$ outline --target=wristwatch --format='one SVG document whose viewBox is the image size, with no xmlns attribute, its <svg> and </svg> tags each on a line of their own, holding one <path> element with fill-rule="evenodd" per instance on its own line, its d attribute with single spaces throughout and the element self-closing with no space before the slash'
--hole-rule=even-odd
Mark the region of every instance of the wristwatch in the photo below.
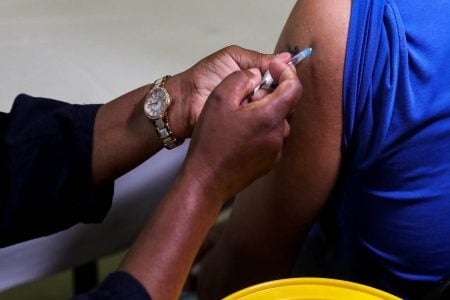
<svg viewBox="0 0 450 300">
<path fill-rule="evenodd" d="M 155 81 L 153 88 L 149 92 L 146 97 L 144 103 L 144 111 L 146 115 L 151 121 L 154 125 L 157 131 L 158 135 L 167 149 L 173 149 L 184 142 L 176 139 L 173 134 L 168 123 L 167 113 L 171 102 L 171 98 L 165 86 L 167 79 L 171 77 L 167 75 Z"/>
</svg>

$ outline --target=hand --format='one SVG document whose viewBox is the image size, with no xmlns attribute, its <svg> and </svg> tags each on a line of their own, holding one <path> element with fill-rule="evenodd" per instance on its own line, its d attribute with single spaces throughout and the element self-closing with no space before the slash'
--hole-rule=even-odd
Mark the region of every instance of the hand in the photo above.
<svg viewBox="0 0 450 300">
<path fill-rule="evenodd" d="M 200 246 L 210 228 L 216 219 L 223 202 L 242 189 L 257 177 L 266 173 L 281 156 L 283 141 L 289 132 L 289 126 L 285 118 L 293 109 L 301 93 L 301 87 L 294 69 L 284 62 L 274 61 L 269 66 L 274 79 L 280 83 L 273 93 L 263 96 L 257 101 L 246 101 L 260 81 L 261 75 L 259 68 L 235 72 L 228 76 L 210 95 L 198 120 L 186 159 L 172 186 L 134 244 L 120 268 L 130 273 L 139 280 L 155 299 L 173 299 L 177 298 Z"/>
<path fill-rule="evenodd" d="M 224 196 L 223 201 L 236 194 L 257 178 L 267 173 L 281 157 L 281 153 L 284 139 L 288 136 L 290 128 L 286 118 L 288 114 L 292 111 L 301 95 L 302 89 L 294 67 L 282 62 L 275 60 L 270 64 L 270 71 L 278 86 L 273 92 L 264 96 L 259 101 L 245 101 L 259 83 L 262 75 L 258 69 L 234 72 L 223 81 L 210 95 L 201 114 L 194 132 L 184 167 L 190 175 L 195 177 L 204 189 L 212 188 Z"/>
<path fill-rule="evenodd" d="M 263 72 L 267 70 L 271 61 L 277 59 L 282 62 L 287 63 L 291 57 L 289 53 L 283 53 L 276 55 L 266 55 L 253 51 L 244 49 L 237 46 L 229 46 L 203 59 L 191 68 L 184 72 L 176 75 L 169 79 L 166 86 L 173 96 L 173 103 L 168 116 L 172 131 L 177 138 L 182 139 L 191 137 L 195 125 L 205 102 L 213 90 L 226 77 L 235 71 L 246 70 L 252 68 L 256 68 Z"/>
</svg>

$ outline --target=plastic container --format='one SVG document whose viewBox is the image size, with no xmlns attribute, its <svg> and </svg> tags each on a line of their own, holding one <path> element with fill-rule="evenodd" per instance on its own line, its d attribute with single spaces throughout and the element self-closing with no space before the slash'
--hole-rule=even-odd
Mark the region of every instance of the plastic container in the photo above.
<svg viewBox="0 0 450 300">
<path fill-rule="evenodd" d="M 294 278 L 271 281 L 246 288 L 235 293 L 223 299 L 226 300 L 270 300 L 276 299 L 303 300 L 339 300 L 343 299 L 348 300 L 397 300 L 401 298 L 377 289 L 368 286 L 347 281 L 324 278 L 312 278 L 306 277 L 304 278 Z"/>
</svg>

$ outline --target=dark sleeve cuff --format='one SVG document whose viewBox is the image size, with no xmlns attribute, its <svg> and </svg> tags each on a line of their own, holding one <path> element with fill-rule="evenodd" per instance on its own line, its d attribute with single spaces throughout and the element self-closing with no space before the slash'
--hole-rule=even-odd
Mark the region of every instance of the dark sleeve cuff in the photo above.
<svg viewBox="0 0 450 300">
<path fill-rule="evenodd" d="M 113 194 L 113 183 L 102 188 L 94 187 L 92 183 L 92 158 L 93 132 L 96 114 L 101 105 L 74 105 L 54 100 L 21 95 L 16 98 L 11 113 L 2 115 L 1 122 L 2 134 L 0 144 L 0 190 L 1 195 L 0 210 L 0 247 L 59 231 L 81 222 L 87 223 L 101 222 L 110 208 Z"/>
<path fill-rule="evenodd" d="M 140 282 L 138 281 L 127 272 L 118 271 L 111 274 L 104 280 L 98 288 L 93 291 L 89 293 L 77 295 L 71 299 L 74 300 L 99 300 L 114 299 L 119 300 L 123 299 L 144 300 L 151 300 L 150 296 Z"/>
</svg>

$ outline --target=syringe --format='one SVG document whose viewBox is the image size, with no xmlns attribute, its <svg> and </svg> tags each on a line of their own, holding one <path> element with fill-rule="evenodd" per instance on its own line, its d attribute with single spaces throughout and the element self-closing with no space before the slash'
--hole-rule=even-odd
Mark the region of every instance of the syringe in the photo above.
<svg viewBox="0 0 450 300">
<path fill-rule="evenodd" d="M 274 81 L 269 71 L 266 71 L 261 80 L 260 84 L 255 88 L 254 93 L 258 90 L 262 88 L 267 89 L 273 89 L 273 81 Z M 293 56 L 288 64 L 291 64 L 296 65 L 306 58 L 312 54 L 312 48 L 306 48 L 295 55 Z"/>
</svg>

